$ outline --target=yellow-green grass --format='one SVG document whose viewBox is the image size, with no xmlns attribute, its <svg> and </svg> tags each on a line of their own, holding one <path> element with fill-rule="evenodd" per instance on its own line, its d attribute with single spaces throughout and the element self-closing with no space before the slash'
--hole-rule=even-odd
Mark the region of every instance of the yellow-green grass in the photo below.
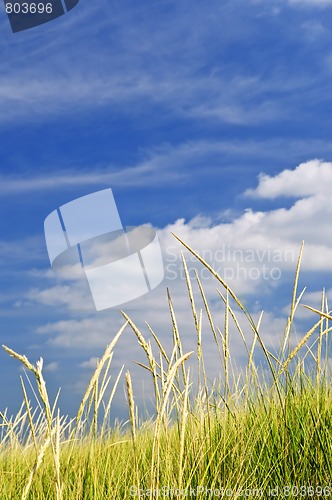
<svg viewBox="0 0 332 500">
<path fill-rule="evenodd" d="M 323 290 L 320 310 L 312 309 L 313 325 L 298 343 L 291 349 L 294 317 L 303 295 L 297 290 L 303 246 L 300 251 L 293 288 L 290 298 L 291 306 L 277 356 L 267 349 L 260 334 L 261 315 L 256 323 L 244 304 L 235 293 L 194 250 L 179 240 L 208 269 L 222 288 L 218 291 L 225 318 L 221 328 L 215 324 L 202 286 L 196 274 L 196 279 L 207 324 L 202 332 L 203 310 L 198 310 L 184 257 L 183 262 L 197 345 L 194 352 L 184 352 L 170 293 L 167 294 L 173 333 L 173 349 L 169 353 L 148 324 L 149 341 L 124 312 L 124 325 L 115 335 L 101 357 L 85 393 L 75 419 L 71 420 L 59 414 L 56 400 L 50 403 L 42 370 L 42 359 L 33 366 L 27 358 L 4 346 L 7 352 L 22 363 L 34 376 L 41 406 L 33 411 L 22 378 L 23 404 L 18 414 L 9 418 L 5 412 L 1 413 L 0 456 L 0 499 L 54 499 L 59 500 L 155 498 L 315 498 L 332 496 L 332 400 L 329 364 L 329 321 L 331 317 Z M 138 421 L 130 371 L 125 374 L 128 408 L 128 425 L 109 425 L 109 417 L 113 396 L 121 377 L 121 371 L 111 389 L 109 372 L 116 343 L 127 326 L 132 329 L 147 358 L 141 368 L 149 371 L 153 381 L 155 407 L 154 416 L 144 422 Z M 209 342 L 215 342 L 221 361 L 219 382 L 209 384 L 205 368 L 203 347 L 209 334 Z M 236 375 L 230 354 L 230 337 L 234 329 L 244 343 L 249 358 L 241 376 Z M 269 372 L 264 379 L 254 360 L 260 349 Z M 197 357 L 197 374 L 188 366 L 192 357 Z M 251 345 L 247 345 L 246 329 L 250 331 L 254 339 Z M 245 317 L 247 324 L 240 326 L 239 315 Z"/>
</svg>

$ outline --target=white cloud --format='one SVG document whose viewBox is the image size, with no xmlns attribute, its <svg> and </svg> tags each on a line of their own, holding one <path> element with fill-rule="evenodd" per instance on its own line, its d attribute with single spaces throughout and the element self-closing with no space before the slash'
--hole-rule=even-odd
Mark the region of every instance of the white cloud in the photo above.
<svg viewBox="0 0 332 500">
<path fill-rule="evenodd" d="M 260 176 L 257 188 L 250 193 L 257 197 L 274 198 L 288 193 L 301 198 L 289 208 L 256 211 L 248 209 L 228 223 L 214 223 L 209 218 L 199 215 L 189 222 L 180 219 L 158 231 L 159 238 L 164 256 L 166 281 L 154 291 L 129 304 L 124 305 L 123 309 L 131 312 L 142 325 L 146 319 L 165 333 L 169 327 L 169 316 L 164 289 L 166 285 L 170 288 L 179 317 L 179 321 L 188 332 L 188 318 L 191 314 L 186 293 L 186 287 L 179 251 L 184 250 L 190 276 L 194 278 L 194 271 L 197 271 L 213 310 L 218 316 L 220 303 L 215 288 L 223 288 L 193 256 L 178 243 L 170 233 L 175 233 L 202 256 L 240 296 L 259 298 L 255 309 L 265 308 L 278 293 L 279 285 L 289 285 L 289 297 L 301 242 L 305 240 L 302 270 L 306 272 L 332 272 L 332 233 L 327 230 L 326 226 L 332 215 L 332 204 L 325 185 L 331 185 L 332 164 L 315 160 L 300 165 L 293 170 L 284 171 L 274 177 Z M 81 287 L 76 280 L 71 285 L 53 284 L 47 288 L 29 290 L 28 299 L 51 307 L 57 306 L 70 313 L 81 311 L 89 312 L 88 318 L 65 320 L 41 326 L 37 331 L 49 335 L 52 344 L 69 348 L 102 345 L 107 341 L 109 334 L 109 317 L 117 317 L 114 326 L 121 327 L 122 316 L 115 309 L 105 315 L 93 314 L 89 289 Z M 195 289 L 199 296 L 197 285 Z"/>
<path fill-rule="evenodd" d="M 316 199 L 319 195 L 330 196 L 332 179 L 332 163 L 322 161 L 318 159 L 313 160 L 302 163 L 293 170 L 284 170 L 275 176 L 270 176 L 262 173 L 259 178 L 259 182 L 257 188 L 253 189 L 248 189 L 245 193 L 249 196 L 260 198 L 274 199 L 278 197 L 305 197 L 315 195 Z"/>
<path fill-rule="evenodd" d="M 59 366 L 58 362 L 51 362 L 47 364 L 46 364 L 44 368 L 44 371 L 49 372 L 55 372 L 59 370 Z"/>
<path fill-rule="evenodd" d="M 307 304 L 317 309 L 321 307 L 322 295 L 322 291 L 315 291 L 313 292 L 306 292 L 305 296 L 305 300 Z M 325 290 L 325 298 L 327 299 L 328 303 L 330 303 L 332 299 L 332 288 L 329 288 Z"/>
<path fill-rule="evenodd" d="M 68 310 L 74 312 L 85 311 L 85 312 L 94 310 L 94 306 L 86 280 L 82 279 L 80 280 L 76 280 L 64 285 L 57 284 L 43 289 L 35 288 L 30 289 L 26 295 L 26 299 L 31 303 L 38 303 L 48 307 L 56 308 L 63 307 L 68 308 Z M 52 281 L 54 283 L 54 277 Z"/>
<path fill-rule="evenodd" d="M 95 369 L 98 361 L 98 358 L 96 357 L 92 357 L 87 360 L 79 364 L 80 367 L 83 368 L 91 369 Z"/>
</svg>

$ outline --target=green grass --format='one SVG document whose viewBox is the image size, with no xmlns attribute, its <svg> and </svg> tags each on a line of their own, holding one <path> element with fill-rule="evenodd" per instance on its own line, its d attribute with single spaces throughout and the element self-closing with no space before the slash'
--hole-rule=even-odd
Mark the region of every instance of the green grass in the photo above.
<svg viewBox="0 0 332 500">
<path fill-rule="evenodd" d="M 173 350 L 167 353 L 154 331 L 147 324 L 150 340 L 146 339 L 130 318 L 123 312 L 125 322 L 100 359 L 79 407 L 76 418 L 71 420 L 58 414 L 57 399 L 50 404 L 42 371 L 42 359 L 33 366 L 27 358 L 4 346 L 7 352 L 22 363 L 34 375 L 40 403 L 39 409 L 33 411 L 22 378 L 23 404 L 18 414 L 10 418 L 1 412 L 0 457 L 0 499 L 53 499 L 60 500 L 158 498 L 314 498 L 332 496 L 332 400 L 329 364 L 329 310 L 323 290 L 320 310 L 312 309 L 313 326 L 294 347 L 292 338 L 294 319 L 302 297 L 297 289 L 303 245 L 300 253 L 290 300 L 291 306 L 277 355 L 267 349 L 260 334 L 261 315 L 256 323 L 242 301 L 199 255 L 180 240 L 210 271 L 222 288 L 217 291 L 224 314 L 223 328 L 216 327 L 198 275 L 196 279 L 203 309 L 199 312 L 184 258 L 183 262 L 197 343 L 195 352 L 184 352 L 169 290 L 168 301 L 173 332 Z M 147 358 L 141 369 L 148 370 L 153 380 L 155 408 L 155 416 L 141 423 L 138 419 L 130 373 L 126 373 L 128 412 L 128 425 L 108 425 L 113 395 L 121 378 L 121 371 L 111 389 L 109 372 L 115 347 L 124 329 L 130 325 Z M 213 341 L 220 356 L 220 379 L 212 384 L 207 381 L 202 344 Z M 240 375 L 234 368 L 229 350 L 230 334 L 240 335 L 247 353 L 247 364 Z M 256 355 L 261 351 L 268 374 L 263 378 L 261 367 L 255 364 Z M 247 330 L 253 335 L 253 343 L 247 344 Z M 191 361 L 195 357 L 197 369 L 194 374 Z M 203 312 L 206 319 L 203 333 Z"/>
</svg>

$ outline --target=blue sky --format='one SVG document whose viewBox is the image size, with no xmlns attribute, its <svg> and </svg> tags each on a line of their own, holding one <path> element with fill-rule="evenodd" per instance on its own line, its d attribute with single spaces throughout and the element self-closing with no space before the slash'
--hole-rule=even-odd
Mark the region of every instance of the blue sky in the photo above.
<svg viewBox="0 0 332 500">
<path fill-rule="evenodd" d="M 301 284 L 309 286 L 305 301 L 317 305 L 322 285 L 329 289 L 332 268 L 330 187 L 332 183 L 331 100 L 332 52 L 332 0 L 268 0 L 211 0 L 207 5 L 195 0 L 145 2 L 99 0 L 93 3 L 83 0 L 68 14 L 42 26 L 12 35 L 3 7 L 0 18 L 0 210 L 0 304 L 1 342 L 28 356 L 31 361 L 44 357 L 50 391 L 62 386 L 61 408 L 74 413 L 96 359 L 123 322 L 119 309 L 98 313 L 80 308 L 85 299 L 75 282 L 71 288 L 51 274 L 43 231 L 44 218 L 57 207 L 83 195 L 111 187 L 123 222 L 129 225 L 151 224 L 158 230 L 165 258 L 166 280 L 159 288 L 125 308 L 141 326 L 147 319 L 168 345 L 170 334 L 165 287 L 170 287 L 188 347 L 194 335 L 193 325 L 189 326 L 184 284 L 178 266 L 174 278 L 173 256 L 182 249 L 170 234 L 172 230 L 198 250 L 213 257 L 219 248 L 251 249 L 257 257 L 262 250 L 281 251 L 280 279 L 251 279 L 239 276 L 230 282 L 245 297 L 255 313 L 262 308 L 266 311 L 266 342 L 275 345 L 286 318 L 296 260 L 302 239 L 306 240 Z M 3 352 L 0 356 L 0 379 L 8 381 L 0 391 L 1 408 L 16 409 L 21 401 L 18 365 Z M 124 364 L 136 372 L 136 391 L 140 393 L 140 373 L 131 360 L 143 359 L 129 330 L 115 356 L 115 371 Z M 215 295 L 216 283 L 207 280 L 206 288 L 222 326 Z M 222 274 L 224 268 L 234 269 L 234 261 L 217 263 Z M 122 388 L 115 409 L 121 415 Z M 211 371 L 219 369 L 211 357 Z M 206 339 L 206 351 L 214 350 Z"/>
</svg>

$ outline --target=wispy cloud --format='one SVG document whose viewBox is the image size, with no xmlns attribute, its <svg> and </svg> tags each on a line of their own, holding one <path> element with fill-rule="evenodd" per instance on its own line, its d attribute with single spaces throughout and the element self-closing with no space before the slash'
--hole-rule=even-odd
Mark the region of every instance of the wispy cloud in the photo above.
<svg viewBox="0 0 332 500">
<path fill-rule="evenodd" d="M 177 180 L 186 175 L 181 171 L 180 164 L 181 160 L 188 161 L 188 157 L 192 158 L 197 148 L 195 145 L 184 145 L 179 148 L 166 147 L 146 154 L 146 158 L 134 166 L 115 166 L 105 167 L 98 170 L 94 167 L 90 169 L 67 169 L 66 172 L 57 170 L 51 173 L 35 175 L 32 172 L 24 178 L 21 176 L 17 177 L 14 175 L 0 175 L 1 189 L 0 195 L 5 196 L 12 193 L 55 190 L 67 187 L 106 185 L 119 186 L 128 186 L 151 185 L 160 184 Z"/>
<path fill-rule="evenodd" d="M 79 108 L 81 114 L 102 109 L 126 115 L 139 116 L 149 108 L 153 112 L 156 106 L 175 116 L 233 124 L 253 124 L 264 123 L 284 117 L 289 107 L 284 105 L 286 91 L 300 90 L 317 84 L 316 78 L 302 75 L 290 75 L 283 65 L 276 64 L 275 70 L 267 76 L 255 64 L 250 70 L 243 64 L 222 58 L 222 64 L 217 63 L 223 53 L 223 49 L 238 39 L 254 41 L 257 34 L 247 19 L 249 3 L 234 2 L 214 2 L 205 13 L 197 2 L 191 3 L 189 10 L 175 2 L 169 2 L 169 11 L 164 19 L 156 10 L 137 6 L 127 12 L 115 3 L 111 9 L 105 1 L 103 5 L 77 7 L 74 15 L 66 15 L 60 37 L 51 22 L 48 31 L 34 32 L 29 40 L 24 42 L 29 53 L 29 61 L 22 58 L 18 45 L 1 42 L 14 64 L 4 59 L 0 64 L 0 124 L 15 123 L 19 120 L 48 120 L 53 117 L 70 116 L 73 121 Z M 100 29 L 101 37 L 86 37 L 86 32 Z M 292 96 L 288 93 L 287 100 L 292 102 Z M 177 44 L 181 38 L 181 52 Z M 236 35 L 231 28 L 236 25 Z"/>
<path fill-rule="evenodd" d="M 0 198 L 13 194 L 40 192 L 89 186 L 93 189 L 96 186 L 150 187 L 163 186 L 177 182 L 192 181 L 206 175 L 220 176 L 220 165 L 225 162 L 231 166 L 223 165 L 223 171 L 230 169 L 234 170 L 236 165 L 246 160 L 247 170 L 252 162 L 265 162 L 270 160 L 270 151 L 274 150 L 274 159 L 283 162 L 289 157 L 311 156 L 318 150 L 327 155 L 332 155 L 332 146 L 330 142 L 322 140 L 290 140 L 285 138 L 264 140 L 200 140 L 183 142 L 177 145 L 168 144 L 142 151 L 138 163 L 131 165 L 113 165 L 78 169 L 68 167 L 65 171 L 48 169 L 47 174 L 27 170 L 25 175 L 0 174 Z M 298 166 L 295 174 L 288 170 L 282 171 L 274 181 L 267 175 L 261 175 L 257 189 L 246 191 L 252 196 L 270 198 L 291 194 L 304 195 L 302 188 L 311 190 L 322 189 L 327 191 L 330 177 L 330 163 L 320 164 L 319 160 L 313 160 L 306 169 L 307 162 Z M 322 174 L 326 182 L 321 188 L 318 187 Z M 308 175 L 314 180 L 308 185 Z M 282 182 L 282 189 L 275 189 Z M 287 176 L 292 177 L 289 185 Z M 275 195 L 272 194 L 271 189 L 275 190 Z M 272 182 L 273 188 L 269 187 Z"/>
<path fill-rule="evenodd" d="M 283 5 L 295 6 L 299 8 L 313 7 L 316 8 L 328 7 L 332 4 L 332 0 L 271 0 L 270 5 L 271 12 L 274 13 L 279 14 Z M 252 4 L 262 4 L 262 7 L 266 3 L 265 0 L 252 0 Z"/>
<path fill-rule="evenodd" d="M 1 271 L 11 270 L 12 273 L 14 269 L 19 269 L 24 262 L 33 265 L 42 259 L 45 246 L 44 238 L 40 236 L 31 236 L 14 240 L 6 240 L 4 239 L 0 240 L 0 267 Z"/>
<path fill-rule="evenodd" d="M 285 0 L 291 5 L 295 5 L 301 7 L 307 6 L 320 7 L 326 7 L 332 5 L 332 0 Z"/>
<path fill-rule="evenodd" d="M 59 369 L 59 363 L 57 362 L 51 362 L 47 364 L 46 364 L 44 368 L 44 371 L 52 373 L 58 371 Z"/>
<path fill-rule="evenodd" d="M 79 367 L 87 369 L 85 368 L 91 369 L 96 368 L 97 362 L 98 362 L 98 358 L 96 357 L 92 357 L 87 360 L 81 363 L 80 363 Z"/>
</svg>

